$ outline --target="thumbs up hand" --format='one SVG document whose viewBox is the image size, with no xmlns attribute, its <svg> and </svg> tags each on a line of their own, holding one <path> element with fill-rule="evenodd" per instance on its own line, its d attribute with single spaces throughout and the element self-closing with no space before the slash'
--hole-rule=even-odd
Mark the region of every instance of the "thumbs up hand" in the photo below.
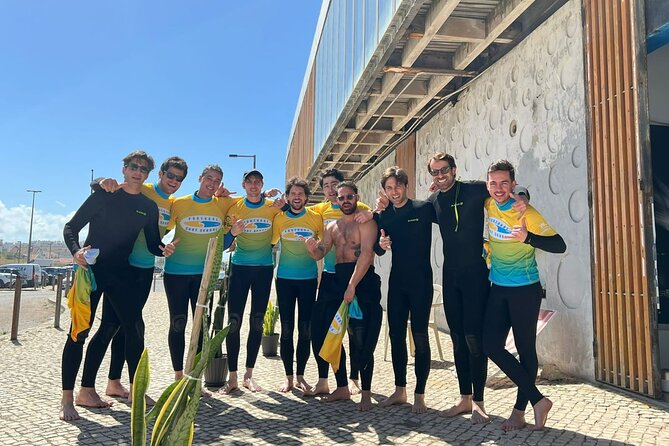
<svg viewBox="0 0 669 446">
<path fill-rule="evenodd" d="M 382 228 L 381 231 L 381 235 L 379 241 L 379 246 L 386 251 L 390 250 L 391 249 L 391 245 L 392 243 L 390 237 L 386 235 L 384 230 Z"/>
<path fill-rule="evenodd" d="M 516 239 L 524 243 L 528 236 L 528 231 L 525 217 L 523 217 L 520 222 L 520 225 L 516 225 L 512 228 L 511 237 Z"/>
</svg>

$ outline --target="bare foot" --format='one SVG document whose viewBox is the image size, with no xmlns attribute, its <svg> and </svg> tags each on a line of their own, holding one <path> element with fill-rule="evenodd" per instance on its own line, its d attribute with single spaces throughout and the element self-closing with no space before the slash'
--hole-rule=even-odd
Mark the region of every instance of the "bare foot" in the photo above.
<svg viewBox="0 0 669 446">
<path fill-rule="evenodd" d="M 501 428 L 506 432 L 514 431 L 521 429 L 526 426 L 525 416 L 525 412 L 518 410 L 514 408 L 510 417 L 502 423 Z"/>
<path fill-rule="evenodd" d="M 350 400 L 351 395 L 348 386 L 343 386 L 338 388 L 330 394 L 324 396 L 323 399 L 325 401 L 330 402 L 342 400 Z"/>
<path fill-rule="evenodd" d="M 317 384 L 304 392 L 304 396 L 314 396 L 328 394 L 330 393 L 327 378 L 319 378 Z"/>
<path fill-rule="evenodd" d="M 208 398 L 213 396 L 213 392 L 203 385 L 201 389 L 201 396 L 207 398 Z"/>
<path fill-rule="evenodd" d="M 223 394 L 227 395 L 238 389 L 238 383 L 235 379 L 234 381 L 230 380 L 226 382 L 226 384 L 218 391 Z"/>
<path fill-rule="evenodd" d="M 361 393 L 361 389 L 360 387 L 357 379 L 350 379 L 349 382 L 349 390 L 351 395 L 356 395 Z"/>
<path fill-rule="evenodd" d="M 305 380 L 303 375 L 298 375 L 296 381 L 296 387 L 304 393 L 305 393 L 312 388 L 311 387 Z"/>
<path fill-rule="evenodd" d="M 443 417 L 453 417 L 463 413 L 470 413 L 472 410 L 472 395 L 461 395 L 460 400 L 457 404 L 448 409 L 441 411 L 439 415 Z"/>
<path fill-rule="evenodd" d="M 379 407 L 387 407 L 393 405 L 400 405 L 406 403 L 407 399 L 406 391 L 406 387 L 396 386 L 396 391 L 387 398 L 379 403 Z"/>
<path fill-rule="evenodd" d="M 413 404 L 411 412 L 417 414 L 419 414 L 426 413 L 428 409 L 426 404 L 425 401 L 425 395 L 423 394 L 416 394 L 415 392 L 414 397 L 414 404 Z"/>
<path fill-rule="evenodd" d="M 548 414 L 552 407 L 552 403 L 549 399 L 545 397 L 542 399 L 533 406 L 535 421 L 535 425 L 528 428 L 527 430 L 536 431 L 542 430 L 546 423 L 547 418 Z"/>
<path fill-rule="evenodd" d="M 129 390 L 125 388 L 122 384 L 120 379 L 116 380 L 108 380 L 108 384 L 105 393 L 107 396 L 125 398 L 129 398 Z"/>
<path fill-rule="evenodd" d="M 106 401 L 101 398 L 97 393 L 94 388 L 90 387 L 81 387 L 75 401 L 76 405 L 85 407 L 100 408 L 107 408 L 112 406 L 113 402 Z"/>
<path fill-rule="evenodd" d="M 291 376 L 287 376 L 283 384 L 279 387 L 279 391 L 285 393 L 290 391 L 293 387 L 293 379 L 292 374 Z"/>
<path fill-rule="evenodd" d="M 67 421 L 72 421 L 80 419 L 79 415 L 74 406 L 73 397 L 73 391 L 63 391 L 63 394 L 61 402 L 61 407 L 59 415 L 60 420 Z"/>
<path fill-rule="evenodd" d="M 490 422 L 490 419 L 485 410 L 483 401 L 473 401 L 472 406 L 472 412 L 471 422 L 474 424 L 482 424 Z"/>
<path fill-rule="evenodd" d="M 252 376 L 244 376 L 243 386 L 252 392 L 258 392 L 262 391 L 262 387 L 258 385 L 255 381 Z"/>
<path fill-rule="evenodd" d="M 359 410 L 365 412 L 363 411 L 368 411 L 372 409 L 374 406 L 371 399 L 371 391 L 364 391 L 363 389 L 362 393 L 361 391 L 362 395 L 361 401 L 358 406 Z"/>
<path fill-rule="evenodd" d="M 173 372 L 175 373 L 174 377 L 175 376 L 174 380 L 177 381 L 183 377 L 183 370 Z"/>
</svg>

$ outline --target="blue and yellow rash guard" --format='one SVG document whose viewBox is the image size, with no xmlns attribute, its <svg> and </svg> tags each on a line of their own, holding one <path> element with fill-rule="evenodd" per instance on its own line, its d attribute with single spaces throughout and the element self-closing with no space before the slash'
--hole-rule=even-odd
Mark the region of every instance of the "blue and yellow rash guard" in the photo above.
<svg viewBox="0 0 669 446">
<path fill-rule="evenodd" d="M 171 210 L 171 223 L 169 227 L 174 227 L 176 231 L 174 239 L 180 239 L 174 253 L 165 260 L 165 272 L 170 274 L 183 275 L 194 275 L 203 273 L 207 249 L 210 238 L 218 236 L 223 227 L 225 216 L 229 208 L 241 198 L 217 197 L 205 199 L 198 197 L 195 193 L 187 196 L 180 197 L 174 200 Z"/>
<path fill-rule="evenodd" d="M 331 222 L 341 219 L 344 215 L 338 204 L 335 204 L 329 201 L 326 201 L 309 207 L 306 209 L 311 209 L 321 216 L 323 220 L 323 229 Z M 333 244 L 330 251 L 324 256 L 324 271 L 335 274 L 336 254 L 336 250 Z M 362 211 L 370 210 L 370 207 L 359 201 L 357 205 L 357 210 Z"/>
<path fill-rule="evenodd" d="M 157 183 L 146 183 L 143 184 L 141 193 L 149 198 L 157 204 L 159 213 L 159 229 L 161 238 L 166 234 L 170 218 L 171 206 L 174 200 L 173 196 L 165 194 L 159 187 Z M 139 234 L 134 244 L 133 249 L 129 257 L 129 262 L 132 266 L 142 268 L 153 268 L 155 264 L 155 257 L 148 249 L 146 243 L 146 239 L 143 229 Z"/>
<path fill-rule="evenodd" d="M 525 218 L 528 231 L 541 236 L 551 236 L 556 234 L 555 230 L 551 227 L 537 210 L 528 204 L 525 212 L 521 217 L 520 213 L 511 207 L 515 200 L 511 199 L 503 204 L 499 204 L 490 197 L 485 201 L 485 207 L 488 214 L 487 223 L 491 261 L 489 278 L 492 283 L 500 286 L 513 287 L 523 286 L 539 282 L 539 277 L 534 248 L 528 244 L 519 241 L 511 237 L 512 228 L 520 223 L 522 218 Z"/>
<path fill-rule="evenodd" d="M 232 258 L 232 263 L 236 265 L 257 266 L 273 266 L 272 247 L 272 226 L 274 218 L 282 210 L 272 205 L 275 201 L 262 198 L 259 203 L 251 203 L 244 197 L 230 207 L 227 213 L 226 224 L 230 224 L 234 218 L 244 220 L 245 224 L 243 232 L 236 237 L 236 246 Z"/>
<path fill-rule="evenodd" d="M 317 278 L 318 272 L 316 261 L 309 254 L 303 239 L 313 237 L 322 238 L 323 228 L 323 221 L 321 216 L 311 209 L 304 209 L 298 214 L 294 214 L 289 211 L 282 212 L 274 218 L 272 244 L 275 245 L 280 242 L 280 251 L 277 272 L 277 278 L 300 280 Z"/>
</svg>

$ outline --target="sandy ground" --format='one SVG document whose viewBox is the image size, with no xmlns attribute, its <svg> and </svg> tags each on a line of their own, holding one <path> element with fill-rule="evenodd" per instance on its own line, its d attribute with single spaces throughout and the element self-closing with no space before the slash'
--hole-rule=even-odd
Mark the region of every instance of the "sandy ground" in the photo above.
<svg viewBox="0 0 669 446">
<path fill-rule="evenodd" d="M 45 288 L 31 289 L 23 289 L 21 295 L 19 323 L 19 330 L 35 326 L 50 320 L 53 321 L 55 314 L 55 301 L 56 291 L 50 287 Z M 9 335 L 11 328 L 14 299 L 14 290 L 0 289 L 0 335 Z M 63 306 L 66 306 L 65 296 L 63 296 Z"/>
</svg>

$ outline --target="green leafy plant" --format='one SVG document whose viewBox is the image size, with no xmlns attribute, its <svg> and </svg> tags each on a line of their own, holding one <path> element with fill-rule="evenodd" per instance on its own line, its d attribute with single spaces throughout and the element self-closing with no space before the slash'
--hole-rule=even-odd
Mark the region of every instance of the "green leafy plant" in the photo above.
<svg viewBox="0 0 669 446">
<path fill-rule="evenodd" d="M 199 404 L 202 388 L 201 382 L 204 371 L 209 363 L 221 350 L 221 345 L 229 331 L 229 326 L 222 327 L 223 314 L 221 314 L 221 328 L 217 329 L 214 335 L 210 336 L 208 329 L 208 315 L 202 311 L 202 351 L 194 356 L 193 365 L 187 373 L 164 390 L 153 408 L 146 414 L 146 404 L 145 397 L 150 379 L 148 350 L 144 350 L 134 377 L 132 393 L 131 424 L 132 446 L 145 446 L 147 438 L 147 426 L 154 421 L 151 437 L 150 446 L 177 445 L 191 445 L 194 437 L 194 420 Z M 217 285 L 218 275 L 220 270 L 223 247 L 223 236 L 218 238 L 214 251 L 210 241 L 208 254 L 213 251 L 214 260 L 207 258 L 205 268 L 211 271 L 205 303 L 209 302 Z"/>
<path fill-rule="evenodd" d="M 133 398 L 131 416 L 131 433 L 133 446 L 146 445 L 147 425 L 155 421 L 152 432 L 150 445 L 192 445 L 194 433 L 194 420 L 199 404 L 201 393 L 201 380 L 204 370 L 227 335 L 230 327 L 226 326 L 210 339 L 208 333 L 204 330 L 203 350 L 195 358 L 194 368 L 188 373 L 165 389 L 156 403 L 149 413 L 144 415 L 146 409 L 145 396 L 149 381 L 149 359 L 147 349 L 143 353 L 133 383 Z"/>
<path fill-rule="evenodd" d="M 278 306 L 274 305 L 270 299 L 264 316 L 263 325 L 263 335 L 268 336 L 276 334 L 275 329 L 276 323 L 279 318 L 279 310 Z"/>
</svg>

